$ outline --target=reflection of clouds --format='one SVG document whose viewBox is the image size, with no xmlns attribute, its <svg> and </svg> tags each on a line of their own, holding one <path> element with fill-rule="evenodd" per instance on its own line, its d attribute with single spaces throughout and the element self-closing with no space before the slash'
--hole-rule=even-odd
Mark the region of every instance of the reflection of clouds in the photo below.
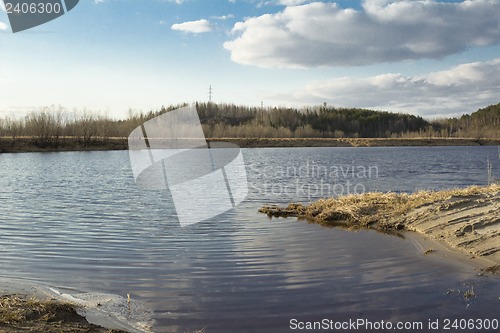
<svg viewBox="0 0 500 333">
<path fill-rule="evenodd" d="M 274 277 L 268 281 L 275 289 L 261 287 L 269 293 L 261 296 L 267 301 L 277 295 L 284 289 L 302 300 L 301 309 L 309 307 L 316 309 L 324 305 L 324 311 L 333 316 L 344 314 L 363 314 L 374 319 L 409 319 L 422 318 L 429 308 L 442 306 L 441 290 L 445 290 L 447 281 L 436 281 L 436 276 L 448 276 L 452 273 L 456 279 L 469 277 L 469 272 L 459 271 L 455 266 L 440 262 L 429 262 L 428 258 L 420 256 L 409 241 L 392 236 L 388 236 L 371 231 L 349 232 L 337 229 L 331 229 L 298 221 L 294 218 L 269 220 L 264 214 L 240 225 L 243 229 L 235 234 L 237 258 L 246 266 L 247 271 Z M 252 209 L 252 204 L 240 207 L 235 216 L 247 217 Z M 253 239 L 247 235 L 260 235 Z M 277 303 L 284 301 L 276 298 Z"/>
<path fill-rule="evenodd" d="M 264 215 L 255 217 L 253 222 L 242 225 L 240 242 L 236 242 L 238 256 L 245 262 L 251 264 L 248 268 L 257 272 L 267 268 L 275 275 L 281 275 L 284 279 L 280 288 L 291 289 L 298 289 L 324 283 L 324 279 L 330 274 L 330 268 L 338 266 L 346 267 L 350 266 L 350 255 L 347 248 L 336 248 L 332 253 L 331 239 L 323 239 L 317 242 L 313 249 L 310 242 L 318 236 L 318 226 L 295 222 L 293 217 L 287 220 L 281 219 L 270 220 Z M 258 234 L 260 237 L 248 237 L 247 234 Z M 255 207 L 245 207 L 248 211 L 255 210 Z M 322 256 L 323 253 L 330 253 L 327 257 Z M 247 211 L 241 215 L 248 215 Z"/>
<path fill-rule="evenodd" d="M 133 299 L 143 300 L 154 310 L 159 322 L 158 331 L 175 332 L 206 326 L 215 331 L 281 331 L 280 325 L 294 314 L 313 319 L 317 316 L 347 318 L 362 314 L 380 320 L 393 315 L 424 318 L 443 303 L 443 293 L 455 286 L 461 272 L 416 253 L 410 242 L 372 232 L 347 232 L 299 222 L 293 218 L 270 221 L 266 215 L 256 213 L 261 203 L 249 200 L 235 209 L 208 221 L 185 228 L 177 228 L 171 202 L 166 205 L 167 196 L 163 191 L 141 191 L 133 184 L 126 152 L 91 152 L 60 154 L 23 154 L 2 156 L 0 174 L 2 208 L 1 212 L 0 264 L 5 274 L 13 274 L 85 291 L 91 290 L 122 295 L 132 294 Z M 252 155 L 253 160 L 265 161 L 266 153 L 274 158 L 273 163 L 288 163 L 281 157 L 292 155 L 289 150 L 265 150 L 262 155 Z M 396 161 L 376 149 L 356 150 L 368 160 Z M 310 149 L 311 158 L 318 160 L 317 153 L 339 160 L 338 150 Z M 497 283 L 481 282 L 482 294 L 499 289 Z M 480 160 L 477 155 L 482 149 L 471 151 L 470 159 L 463 153 L 452 154 L 458 159 Z M 482 304 L 477 307 L 487 314 L 496 307 Z M 476 302 L 499 302 L 485 296 Z M 418 156 L 415 148 L 402 151 Z M 439 147 L 431 150 L 447 158 Z M 484 176 L 483 167 L 479 162 L 480 177 Z M 407 156 L 398 151 L 401 158 L 407 160 Z M 304 150 L 292 150 L 301 155 Z M 424 176 L 428 170 L 420 170 Z"/>
</svg>

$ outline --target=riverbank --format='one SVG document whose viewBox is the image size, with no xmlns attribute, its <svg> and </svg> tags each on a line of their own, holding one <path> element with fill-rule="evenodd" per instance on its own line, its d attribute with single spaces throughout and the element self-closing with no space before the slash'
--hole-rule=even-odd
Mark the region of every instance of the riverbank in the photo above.
<svg viewBox="0 0 500 333">
<path fill-rule="evenodd" d="M 48 300 L 44 301 L 21 295 L 5 295 L 0 297 L 0 332 L 19 333 L 31 332 L 64 333 L 127 333 L 126 331 L 113 329 L 107 329 L 90 323 L 82 316 L 78 314 L 74 305 L 69 303 L 52 300 Z"/>
<path fill-rule="evenodd" d="M 279 147 L 376 147 L 409 146 L 469 146 L 500 145 L 500 138 L 492 139 L 453 138 L 426 138 L 404 139 L 380 138 L 221 138 L 217 139 L 210 139 L 207 141 L 218 141 L 234 143 L 243 148 L 256 148 Z"/>
<path fill-rule="evenodd" d="M 463 189 L 459 189 L 439 191 L 420 191 L 412 194 L 382 193 L 368 193 L 335 198 L 322 199 L 308 205 L 298 204 L 290 204 L 286 207 L 270 206 L 264 206 L 258 211 L 272 217 L 295 217 L 328 226 L 333 226 L 353 230 L 364 228 L 372 229 L 391 234 L 400 234 L 406 231 L 413 231 L 461 252 L 468 257 L 481 259 L 483 271 L 500 275 L 500 185 L 493 185 L 488 187 L 480 187 L 476 186 Z M 429 247 L 423 252 L 427 255 L 437 251 L 434 248 Z"/>
<path fill-rule="evenodd" d="M 68 333 L 72 332 L 99 333 L 151 333 L 154 322 L 151 313 L 140 301 L 112 294 L 90 293 L 79 293 L 74 290 L 59 290 L 41 283 L 18 278 L 0 277 L 0 333 L 7 332 L 41 332 Z"/>
<path fill-rule="evenodd" d="M 236 144 L 242 148 L 292 147 L 380 147 L 403 146 L 467 146 L 500 145 L 500 138 L 494 139 L 450 138 L 426 138 L 404 139 L 370 138 L 213 138 L 206 140 L 209 142 L 230 142 Z M 120 137 L 100 138 L 93 138 L 89 140 L 85 140 L 75 137 L 61 137 L 53 140 L 43 141 L 35 138 L 25 137 L 19 137 L 14 139 L 11 137 L 0 137 L 0 153 L 35 152 L 80 151 L 115 150 L 124 150 L 128 149 L 128 139 Z"/>
<path fill-rule="evenodd" d="M 11 153 L 34 152 L 53 152 L 76 151 L 124 150 L 128 149 L 128 143 L 126 138 L 95 138 L 87 142 L 83 141 L 81 138 L 71 137 L 62 137 L 55 140 L 43 141 L 36 138 L 26 137 L 19 137 L 14 139 L 10 137 L 0 137 L 0 153 Z"/>
</svg>

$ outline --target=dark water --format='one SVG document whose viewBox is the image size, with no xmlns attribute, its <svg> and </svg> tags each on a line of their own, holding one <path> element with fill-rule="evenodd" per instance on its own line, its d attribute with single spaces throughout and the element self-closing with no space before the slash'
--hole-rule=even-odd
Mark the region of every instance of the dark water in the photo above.
<svg viewBox="0 0 500 333">
<path fill-rule="evenodd" d="M 500 319 L 500 279 L 479 277 L 470 269 L 423 256 L 408 240 L 366 231 L 350 232 L 322 227 L 289 219 L 270 220 L 256 211 L 264 203 L 307 202 L 319 197 L 366 191 L 413 191 L 417 189 L 437 189 L 486 184 L 486 158 L 494 161 L 494 173 L 500 177 L 500 163 L 496 147 L 413 147 L 409 148 L 334 148 L 244 149 L 250 192 L 247 200 L 235 209 L 210 220 L 184 228 L 178 226 L 171 200 L 166 192 L 138 189 L 131 174 L 127 152 L 91 152 L 28 154 L 0 154 L 0 271 L 2 276 L 32 280 L 77 291 L 91 291 L 127 295 L 142 301 L 154 312 L 157 332 L 184 332 L 206 327 L 208 332 L 291 332 L 289 320 L 310 321 L 329 319 L 339 321 L 362 319 L 373 321 L 419 321 L 427 325 L 429 320 L 483 318 Z M 461 294 L 472 286 L 477 297 L 467 300 Z"/>
</svg>

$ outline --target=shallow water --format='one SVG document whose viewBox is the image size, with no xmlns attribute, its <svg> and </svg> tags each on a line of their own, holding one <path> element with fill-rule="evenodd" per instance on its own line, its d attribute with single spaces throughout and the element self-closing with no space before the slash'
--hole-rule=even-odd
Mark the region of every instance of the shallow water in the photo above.
<svg viewBox="0 0 500 333">
<path fill-rule="evenodd" d="M 486 184 L 486 158 L 494 159 L 497 153 L 496 147 L 411 147 L 407 148 L 333 148 L 243 149 L 250 192 L 245 202 L 234 209 L 213 219 L 184 228 L 178 226 L 171 199 L 165 191 L 140 189 L 134 184 L 127 152 L 85 152 L 0 155 L 0 266 L 2 276 L 42 282 L 76 292 L 88 291 L 115 294 L 141 301 L 154 312 L 157 332 L 180 332 L 207 327 L 207 332 L 290 332 L 289 321 L 293 318 L 303 321 L 356 319 L 428 322 L 440 318 L 498 318 L 500 307 L 499 278 L 478 277 L 471 269 L 423 256 L 410 241 L 369 231 L 351 232 L 285 219 L 270 220 L 256 211 L 264 203 L 307 202 L 323 196 L 344 194 L 368 190 L 412 191 L 423 188 L 435 189 Z M 469 288 L 473 285 L 477 298 L 466 300 L 461 294 Z M 494 171 L 500 173 L 500 164 L 495 160 Z"/>
</svg>

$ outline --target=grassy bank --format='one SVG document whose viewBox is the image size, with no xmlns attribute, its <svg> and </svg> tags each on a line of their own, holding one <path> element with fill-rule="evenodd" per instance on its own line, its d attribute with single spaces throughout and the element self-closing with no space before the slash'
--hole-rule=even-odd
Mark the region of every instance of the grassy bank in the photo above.
<svg viewBox="0 0 500 333">
<path fill-rule="evenodd" d="M 128 143 L 126 138 L 95 138 L 90 141 L 85 142 L 79 138 L 73 137 L 62 137 L 55 141 L 44 142 L 36 138 L 28 137 L 19 137 L 14 139 L 10 137 L 0 137 L 0 153 L 36 152 L 78 151 L 88 151 L 111 150 L 124 150 L 128 149 Z"/>
<path fill-rule="evenodd" d="M 380 147 L 403 146 L 469 146 L 492 145 L 500 145 L 500 139 L 439 138 L 396 139 L 374 138 L 291 138 L 210 138 L 209 142 L 219 141 L 234 143 L 243 148 L 276 147 Z M 0 153 L 29 152 L 77 151 L 120 150 L 124 150 L 128 149 L 128 143 L 127 138 L 118 137 L 108 138 L 93 138 L 92 140 L 84 141 L 80 138 L 74 137 L 62 137 L 54 141 L 45 142 L 31 137 L 18 137 L 14 139 L 11 137 L 0 137 Z"/>
<path fill-rule="evenodd" d="M 124 331 L 107 329 L 88 323 L 86 319 L 77 313 L 75 307 L 71 304 L 51 300 L 43 301 L 32 298 L 28 298 L 17 295 L 5 295 L 0 297 L 0 332 L 19 333 L 32 332 L 63 333 L 127 333 Z"/>
<path fill-rule="evenodd" d="M 272 217 L 285 217 L 292 216 L 325 225 L 341 227 L 352 230 L 367 228 L 389 233 L 397 233 L 403 231 L 415 231 L 446 243 L 450 246 L 476 256 L 487 257 L 493 264 L 500 265 L 500 185 L 494 185 L 487 187 L 476 187 L 438 191 L 420 191 L 412 194 L 398 193 L 368 193 L 334 198 L 322 199 L 307 205 L 291 203 L 287 207 L 265 206 L 258 211 Z"/>
<path fill-rule="evenodd" d="M 500 139 L 484 139 L 456 138 L 426 138 L 404 139 L 374 138 L 283 138 L 221 138 L 217 139 L 209 139 L 209 141 L 220 141 L 231 142 L 236 144 L 243 148 L 272 147 L 380 147 L 403 146 L 469 146 L 492 145 L 500 145 Z"/>
</svg>

